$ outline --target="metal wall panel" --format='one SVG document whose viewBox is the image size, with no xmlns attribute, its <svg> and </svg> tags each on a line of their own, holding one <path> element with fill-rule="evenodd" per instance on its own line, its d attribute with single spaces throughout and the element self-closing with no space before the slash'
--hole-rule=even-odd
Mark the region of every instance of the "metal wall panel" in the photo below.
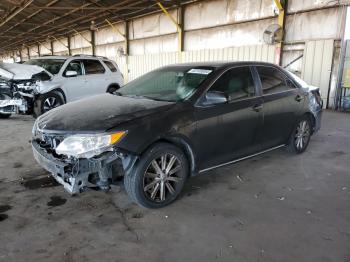
<svg viewBox="0 0 350 262">
<path fill-rule="evenodd" d="M 108 58 L 112 60 L 116 60 L 116 57 L 118 52 L 118 48 L 123 48 L 124 50 L 124 44 L 123 42 L 119 42 L 117 43 L 108 44 L 100 45 L 96 46 L 96 55 L 99 56 L 103 56 Z"/>
<path fill-rule="evenodd" d="M 124 41 L 124 37 L 122 36 L 117 32 L 110 26 L 107 27 L 98 29 L 95 34 L 95 36 L 96 46 L 101 45 L 118 42 Z M 123 23 L 117 23 L 119 24 L 114 24 L 114 27 L 118 29 L 122 34 L 125 34 L 125 30 L 124 25 Z"/>
<path fill-rule="evenodd" d="M 117 57 L 117 63 L 126 76 L 128 70 L 129 71 L 127 77 L 129 81 L 134 79 L 150 71 L 159 67 L 171 64 L 192 62 L 211 61 L 259 61 L 274 62 L 275 58 L 275 46 L 259 45 L 253 46 L 231 47 L 230 48 L 188 51 L 180 53 L 174 52 L 169 52 L 165 53 L 131 56 L 128 57 L 129 61 L 127 68 L 126 63 L 126 57 Z"/>
<path fill-rule="evenodd" d="M 274 16 L 277 9 L 272 0 L 247 0 L 243 1 L 235 0 L 215 0 L 213 1 L 204 1 L 188 5 L 185 9 L 185 30 L 189 30 L 200 29 L 204 27 L 209 27 L 221 25 L 226 25 L 232 23 L 245 21 L 260 18 Z"/>
<path fill-rule="evenodd" d="M 72 49 L 81 48 L 90 47 L 91 45 L 89 42 L 84 39 L 85 38 L 90 41 L 91 41 L 91 33 L 88 31 L 84 32 L 80 32 L 82 33 L 75 35 L 71 37 L 71 42 L 70 40 L 71 47 Z M 82 37 L 83 36 L 85 37 Z"/>
<path fill-rule="evenodd" d="M 40 55 L 51 55 L 51 44 L 48 42 L 44 42 L 46 43 L 42 43 L 39 45 L 40 49 Z"/>
<path fill-rule="evenodd" d="M 306 42 L 304 52 L 304 56 L 302 73 L 301 77 L 309 84 L 320 87 L 320 91 L 325 107 L 327 104 L 327 99 L 329 87 L 332 65 L 333 56 L 334 48 L 334 39 L 326 40 L 310 41 Z"/>
<path fill-rule="evenodd" d="M 302 13 L 295 15 L 290 15 L 286 17 L 286 24 L 285 41 L 290 43 L 295 42 L 301 42 L 309 40 L 328 39 L 332 38 L 335 39 L 340 39 L 341 37 L 342 22 L 344 14 L 344 10 L 340 7 L 338 8 L 334 8 L 309 12 Z"/>
<path fill-rule="evenodd" d="M 61 40 L 59 41 L 53 41 L 53 46 L 55 54 L 56 53 L 60 52 L 64 52 L 68 53 L 68 50 L 66 46 L 68 46 L 68 40 L 67 38 L 63 38 L 58 40 Z"/>
<path fill-rule="evenodd" d="M 240 24 L 235 24 L 203 29 L 194 30 L 185 32 L 185 36 L 184 45 L 185 51 L 194 50 L 198 50 L 212 48 L 225 48 L 235 46 L 255 45 L 259 45 L 264 44 L 263 39 L 263 32 L 268 26 L 277 22 L 277 19 L 266 19 L 258 22 L 248 22 Z"/>
<path fill-rule="evenodd" d="M 90 47 L 87 47 L 83 48 L 71 49 L 72 56 L 73 55 L 81 54 L 92 55 L 92 48 Z"/>
</svg>

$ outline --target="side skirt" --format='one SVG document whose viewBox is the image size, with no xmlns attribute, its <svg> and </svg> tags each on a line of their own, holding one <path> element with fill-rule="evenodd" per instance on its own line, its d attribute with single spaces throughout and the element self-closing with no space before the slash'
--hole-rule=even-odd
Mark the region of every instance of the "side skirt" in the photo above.
<svg viewBox="0 0 350 262">
<path fill-rule="evenodd" d="M 221 167 L 235 163 L 243 160 L 247 159 L 263 154 L 267 152 L 272 151 L 285 146 L 285 144 L 283 144 L 263 151 L 247 156 L 231 161 L 218 165 L 204 169 L 199 171 L 199 173 L 201 173 L 215 169 Z"/>
</svg>

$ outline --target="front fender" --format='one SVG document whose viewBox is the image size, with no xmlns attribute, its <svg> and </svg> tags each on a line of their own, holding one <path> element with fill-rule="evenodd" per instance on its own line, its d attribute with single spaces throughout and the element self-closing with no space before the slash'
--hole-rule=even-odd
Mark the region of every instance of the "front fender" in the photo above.
<svg viewBox="0 0 350 262">
<path fill-rule="evenodd" d="M 36 89 L 36 93 L 40 95 L 43 94 L 48 93 L 56 89 L 60 89 L 63 90 L 59 87 L 61 87 L 59 84 L 50 82 L 51 81 L 46 81 L 44 82 L 38 82 Z"/>
</svg>

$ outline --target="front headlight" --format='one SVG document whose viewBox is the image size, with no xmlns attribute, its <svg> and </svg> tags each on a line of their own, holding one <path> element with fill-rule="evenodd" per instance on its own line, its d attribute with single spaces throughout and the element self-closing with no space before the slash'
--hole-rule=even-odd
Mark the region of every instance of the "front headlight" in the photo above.
<svg viewBox="0 0 350 262">
<path fill-rule="evenodd" d="M 125 136 L 126 132 L 125 131 L 122 131 L 111 134 L 97 134 L 73 135 L 66 138 L 61 142 L 55 150 L 57 154 L 71 156 L 79 158 L 90 158 L 96 155 L 98 155 L 110 149 L 113 145 L 119 141 Z"/>
</svg>

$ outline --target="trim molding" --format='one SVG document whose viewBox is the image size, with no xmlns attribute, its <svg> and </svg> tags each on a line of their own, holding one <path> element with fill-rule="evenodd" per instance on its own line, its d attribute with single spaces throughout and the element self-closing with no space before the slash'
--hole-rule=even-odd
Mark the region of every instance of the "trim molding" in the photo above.
<svg viewBox="0 0 350 262">
<path fill-rule="evenodd" d="M 231 161 L 221 164 L 211 167 L 204 169 L 199 171 L 199 173 L 201 173 L 215 169 L 221 167 L 235 163 L 243 160 L 251 158 L 255 156 L 263 154 L 267 152 L 272 151 L 285 146 L 285 144 L 283 144 L 263 151 L 247 156 Z"/>
</svg>

